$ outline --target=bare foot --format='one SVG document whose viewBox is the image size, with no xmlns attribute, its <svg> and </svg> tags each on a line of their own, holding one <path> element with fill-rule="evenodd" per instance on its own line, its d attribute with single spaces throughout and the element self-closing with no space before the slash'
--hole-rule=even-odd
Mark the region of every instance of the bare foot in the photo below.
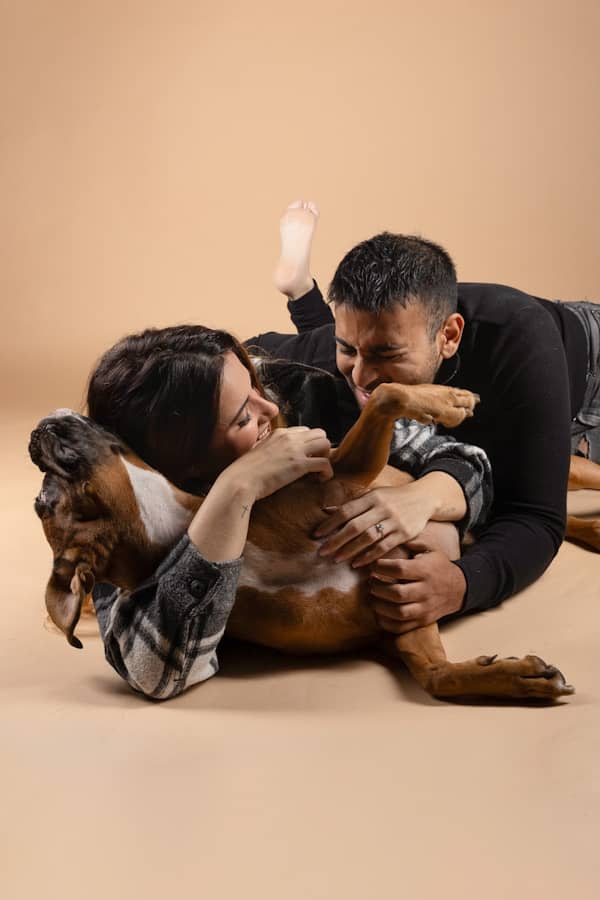
<svg viewBox="0 0 600 900">
<path fill-rule="evenodd" d="M 293 300 L 297 299 L 310 291 L 313 286 L 313 279 L 310 270 L 310 255 L 313 239 L 319 216 L 319 210 L 312 201 L 298 200 L 288 206 L 280 221 L 281 250 L 280 257 L 273 274 L 274 283 L 278 290 Z"/>
</svg>

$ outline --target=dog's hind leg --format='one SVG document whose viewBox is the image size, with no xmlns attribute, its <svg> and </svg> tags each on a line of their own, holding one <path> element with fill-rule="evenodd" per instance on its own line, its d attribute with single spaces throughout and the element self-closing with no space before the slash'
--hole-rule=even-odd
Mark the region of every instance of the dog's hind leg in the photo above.
<svg viewBox="0 0 600 900">
<path fill-rule="evenodd" d="M 538 657 L 529 655 L 521 659 L 514 658 L 498 659 L 494 656 L 481 656 L 465 662 L 455 663 L 448 661 L 441 642 L 437 625 L 433 624 L 396 637 L 386 635 L 383 639 L 385 648 L 401 659 L 421 686 L 432 696 L 440 698 L 457 698 L 477 697 L 522 700 L 544 700 L 549 701 L 574 693 L 574 688 L 567 684 L 561 672 Z"/>
<path fill-rule="evenodd" d="M 600 552 L 600 519 L 586 519 L 569 515 L 567 518 L 566 537 L 571 540 L 581 543 Z"/>
<path fill-rule="evenodd" d="M 568 485 L 568 491 L 574 491 L 587 489 L 592 490 L 600 490 L 600 465 L 589 459 L 577 456 L 571 456 Z"/>
<path fill-rule="evenodd" d="M 402 418 L 410 419 L 426 424 L 438 422 L 448 427 L 455 427 L 474 414 L 473 410 L 479 398 L 469 391 L 435 385 L 403 385 L 390 383 L 378 386 L 355 424 L 332 455 L 332 461 L 335 474 L 351 476 L 353 481 L 368 485 L 372 482 L 387 463 L 395 419 Z"/>
<path fill-rule="evenodd" d="M 600 490 L 600 465 L 583 457 L 571 456 L 568 486 L 568 491 L 589 490 Z M 600 552 L 600 519 L 587 519 L 569 515 L 567 518 L 566 537 Z"/>
</svg>

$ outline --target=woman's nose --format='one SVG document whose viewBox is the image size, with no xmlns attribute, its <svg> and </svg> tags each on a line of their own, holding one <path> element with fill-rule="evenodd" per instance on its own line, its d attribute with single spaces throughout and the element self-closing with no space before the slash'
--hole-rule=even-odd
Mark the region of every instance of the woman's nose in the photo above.
<svg viewBox="0 0 600 900">
<path fill-rule="evenodd" d="M 278 415 L 279 409 L 278 405 L 264 397 L 260 397 L 258 401 L 259 405 L 258 414 L 266 420 L 270 420 L 274 418 Z"/>
</svg>

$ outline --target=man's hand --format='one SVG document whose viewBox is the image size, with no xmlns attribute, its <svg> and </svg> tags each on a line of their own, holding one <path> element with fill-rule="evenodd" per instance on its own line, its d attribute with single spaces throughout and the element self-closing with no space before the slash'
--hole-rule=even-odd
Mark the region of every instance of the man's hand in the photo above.
<svg viewBox="0 0 600 900">
<path fill-rule="evenodd" d="M 419 554 L 411 559 L 380 559 L 373 565 L 370 586 L 370 601 L 378 623 L 382 629 L 395 634 L 401 634 L 432 623 L 445 616 L 460 610 L 466 593 L 466 583 L 462 570 L 451 562 L 443 552 L 426 550 L 424 545 L 414 542 L 407 547 Z"/>
</svg>

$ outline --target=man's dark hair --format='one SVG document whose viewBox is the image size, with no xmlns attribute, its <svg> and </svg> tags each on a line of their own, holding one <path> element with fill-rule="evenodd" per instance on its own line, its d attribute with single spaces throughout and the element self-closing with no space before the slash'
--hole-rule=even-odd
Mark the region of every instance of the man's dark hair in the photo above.
<svg viewBox="0 0 600 900">
<path fill-rule="evenodd" d="M 87 398 L 88 413 L 91 418 L 120 438 L 144 460 L 178 486 L 199 473 L 211 443 L 218 414 L 225 353 L 232 352 L 249 371 L 253 386 L 263 393 L 247 353 L 241 344 L 229 333 L 195 325 L 180 325 L 158 329 L 151 329 L 124 337 L 103 355 L 90 377 Z"/>
<path fill-rule="evenodd" d="M 383 232 L 357 245 L 347 253 L 338 266 L 328 292 L 329 300 L 333 303 L 376 314 L 392 308 L 397 303 L 404 307 L 411 302 L 420 302 L 426 311 L 430 333 L 435 334 L 449 315 L 457 310 L 457 289 L 456 272 L 452 259 L 442 247 L 423 238 Z"/>
</svg>

